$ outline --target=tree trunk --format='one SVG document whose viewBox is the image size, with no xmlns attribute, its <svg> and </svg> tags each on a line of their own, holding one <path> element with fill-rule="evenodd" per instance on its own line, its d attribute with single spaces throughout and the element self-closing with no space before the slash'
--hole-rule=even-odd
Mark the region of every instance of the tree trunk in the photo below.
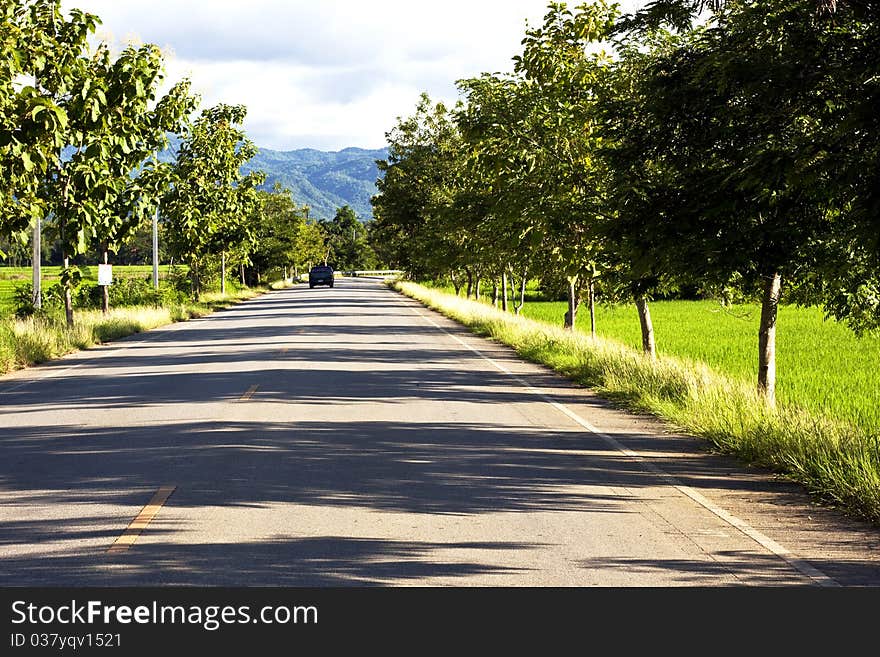
<svg viewBox="0 0 880 657">
<path fill-rule="evenodd" d="M 518 303 L 516 304 L 514 309 L 517 316 L 520 315 L 525 303 L 525 294 L 527 285 L 528 275 L 528 271 L 526 268 L 523 272 L 519 288 L 519 296 Z"/>
<path fill-rule="evenodd" d="M 199 269 L 199 264 L 198 260 L 194 260 L 191 264 L 191 288 L 193 300 L 197 303 L 200 299 L 201 293 L 201 289 Z"/>
<path fill-rule="evenodd" d="M 64 288 L 64 297 L 66 324 L 71 329 L 74 325 L 74 317 L 72 303 L 72 292 L 69 278 L 68 276 Z M 70 264 L 70 259 L 66 252 L 66 248 L 64 240 L 66 221 L 62 219 L 60 227 L 60 234 L 62 245 L 62 249 L 63 273 L 68 271 Z"/>
<path fill-rule="evenodd" d="M 456 297 L 460 295 L 460 291 L 462 286 L 461 283 L 456 276 L 454 272 L 450 272 L 450 278 L 454 288 Z"/>
<path fill-rule="evenodd" d="M 758 388 L 768 405 L 775 406 L 776 370 L 776 328 L 781 286 L 781 275 L 777 272 L 766 282 L 762 301 L 762 308 L 759 335 L 759 355 Z"/>
<path fill-rule="evenodd" d="M 469 267 L 465 268 L 467 281 L 466 296 L 467 300 L 472 296 L 473 290 L 474 278 L 471 269 Z"/>
<path fill-rule="evenodd" d="M 474 296 L 475 300 L 480 301 L 481 297 L 481 285 L 482 281 L 480 275 L 477 275 L 475 281 L 475 287 Z"/>
<path fill-rule="evenodd" d="M 152 257 L 153 279 L 153 286 L 155 290 L 160 290 L 159 265 L 158 232 L 158 221 L 159 211 L 158 206 L 152 217 Z"/>
<path fill-rule="evenodd" d="M 499 299 L 499 286 L 497 280 L 493 279 L 493 293 L 492 300 L 493 306 L 497 308 Z"/>
<path fill-rule="evenodd" d="M 241 285 L 246 288 L 246 278 L 245 267 L 244 263 L 240 263 L 240 273 Z"/>
<path fill-rule="evenodd" d="M 72 303 L 72 294 L 69 276 L 68 275 L 64 289 L 65 314 L 67 326 L 71 329 L 74 325 L 74 317 Z M 60 222 L 60 235 L 62 247 L 63 272 L 65 272 L 69 269 L 70 259 L 66 252 L 65 240 L 66 220 L 63 216 Z M 64 188 L 62 194 L 62 205 L 66 210 L 69 196 L 70 182 L 69 177 L 65 182 Z"/>
<path fill-rule="evenodd" d="M 65 316 L 67 325 L 71 329 L 74 325 L 74 317 L 72 303 L 72 293 L 69 281 L 64 287 Z M 63 256 L 63 270 L 67 270 L 70 264 L 70 260 L 68 256 Z"/>
<path fill-rule="evenodd" d="M 109 313 L 109 286 L 105 285 L 102 288 L 102 310 L 104 314 Z M 108 265 L 108 252 L 105 246 L 103 250 L 103 264 Z"/>
<path fill-rule="evenodd" d="M 641 328 L 643 353 L 651 359 L 656 359 L 656 346 L 653 326 L 648 305 L 648 301 L 644 295 L 636 295 L 635 300 L 638 311 Z"/>
<path fill-rule="evenodd" d="M 224 296 L 226 295 L 226 255 L 225 251 L 221 253 L 221 295 Z"/>
<path fill-rule="evenodd" d="M 568 293 L 568 309 L 564 318 L 564 328 L 573 331 L 575 327 L 580 300 L 580 292 L 578 288 L 578 276 L 568 277 L 569 286 Z"/>
<path fill-rule="evenodd" d="M 508 279 L 506 270 L 502 272 L 502 310 L 507 313 L 508 310 Z"/>
<path fill-rule="evenodd" d="M 591 276 L 588 280 L 588 298 L 591 329 L 591 335 L 593 339 L 597 338 L 595 304 L 595 285 L 594 280 Z"/>
</svg>

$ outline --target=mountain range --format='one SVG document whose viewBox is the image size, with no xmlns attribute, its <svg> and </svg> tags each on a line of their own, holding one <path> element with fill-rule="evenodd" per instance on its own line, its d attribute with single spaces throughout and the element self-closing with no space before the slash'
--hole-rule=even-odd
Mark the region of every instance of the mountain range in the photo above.
<svg viewBox="0 0 880 657">
<path fill-rule="evenodd" d="M 289 190 L 296 204 L 310 206 L 310 217 L 317 219 L 333 219 L 338 208 L 349 205 L 363 222 L 372 219 L 371 197 L 377 193 L 376 182 L 380 175 L 375 161 L 388 159 L 388 148 L 371 150 L 351 147 L 338 151 L 322 151 L 308 148 L 290 151 L 279 151 L 261 148 L 256 156 L 241 169 L 243 174 L 258 170 L 265 172 L 268 179 L 261 188 L 271 192 L 276 183 Z M 180 143 L 179 136 L 169 135 L 170 144 L 167 149 L 159 153 L 159 161 L 174 162 Z M 69 159 L 74 152 L 74 148 L 66 148 L 62 153 L 62 159 Z"/>
<path fill-rule="evenodd" d="M 377 193 L 376 182 L 380 175 L 375 160 L 386 159 L 388 154 L 387 149 L 370 150 L 358 148 L 346 148 L 337 152 L 329 152 L 312 149 L 302 149 L 291 151 L 277 151 L 263 148 L 242 170 L 245 175 L 254 170 L 260 170 L 266 173 L 267 179 L 263 189 L 271 190 L 276 183 L 291 191 L 294 201 L 299 205 L 309 205 L 311 218 L 332 219 L 340 206 L 349 205 L 362 221 L 369 220 L 372 216 L 371 197 Z"/>
</svg>

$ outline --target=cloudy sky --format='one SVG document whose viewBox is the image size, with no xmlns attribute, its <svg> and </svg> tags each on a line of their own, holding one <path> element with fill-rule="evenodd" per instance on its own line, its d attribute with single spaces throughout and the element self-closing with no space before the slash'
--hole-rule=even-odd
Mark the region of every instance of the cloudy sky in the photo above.
<svg viewBox="0 0 880 657">
<path fill-rule="evenodd" d="M 385 145 L 385 134 L 400 116 L 410 115 L 423 90 L 436 99 L 450 101 L 456 99 L 455 80 L 512 68 L 511 58 L 518 53 L 526 24 L 539 25 L 546 10 L 548 0 L 371 0 L 79 0 L 64 0 L 64 9 L 79 8 L 102 17 L 98 35 L 119 45 L 130 41 L 155 43 L 165 51 L 168 84 L 189 76 L 205 107 L 221 102 L 248 106 L 247 131 L 258 146 L 282 151 L 305 147 L 335 151 L 350 146 L 375 149 Z M 623 8 L 643 3 L 623 0 Z"/>
</svg>

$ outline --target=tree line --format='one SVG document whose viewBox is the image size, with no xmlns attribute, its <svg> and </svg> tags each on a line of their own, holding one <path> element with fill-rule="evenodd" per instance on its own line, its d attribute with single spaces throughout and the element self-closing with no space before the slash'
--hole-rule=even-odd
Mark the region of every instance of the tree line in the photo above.
<svg viewBox="0 0 880 657">
<path fill-rule="evenodd" d="M 124 253 L 135 237 L 143 240 L 154 215 L 159 211 L 163 253 L 188 265 L 192 297 L 199 299 L 206 273 L 219 269 L 221 288 L 225 288 L 227 268 L 238 273 L 243 284 L 256 282 L 270 269 L 281 270 L 285 276 L 329 259 L 354 262 L 346 250 L 356 244 L 360 258 L 365 256 L 365 230 L 349 208 L 342 208 L 333 222 L 317 222 L 309 218 L 309 208 L 297 206 L 286 189 L 261 190 L 266 175 L 258 171 L 242 176 L 241 169 L 258 151 L 242 130 L 247 111 L 245 106 L 221 104 L 196 113 L 201 101 L 185 78 L 159 97 L 164 76 L 162 52 L 155 45 L 129 46 L 114 54 L 107 43 L 92 44 L 99 17 L 76 9 L 64 16 L 60 0 L 7 0 L 0 9 L 0 39 L 5 57 L 0 62 L 0 249 L 21 261 L 26 245 L 59 260 L 63 268 L 61 280 L 67 324 L 74 324 L 72 296 L 82 277 L 74 263 L 87 259 L 107 263 L 110 255 Z M 174 161 L 160 161 L 159 154 L 169 149 L 171 135 L 177 137 Z M 42 244 L 42 231 L 51 239 Z"/>
<path fill-rule="evenodd" d="M 412 117 L 401 118 L 388 134 L 389 158 L 379 163 L 384 176 L 373 200 L 375 247 L 381 259 L 422 279 L 445 278 L 477 298 L 488 281 L 507 304 L 507 286 L 516 287 L 519 308 L 531 277 L 564 282 L 569 302 L 564 325 L 573 328 L 582 299 L 592 310 L 596 299 L 633 301 L 638 309 L 644 353 L 657 357 L 650 300 L 683 289 L 726 300 L 761 300 L 761 319 L 758 340 L 758 388 L 771 405 L 775 398 L 775 331 L 779 302 L 821 305 L 829 317 L 848 322 L 857 333 L 880 327 L 880 54 L 880 9 L 876 0 L 780 0 L 744 1 L 655 0 L 634 14 L 620 14 L 615 4 L 599 0 L 573 7 L 551 2 L 541 26 L 527 28 L 511 70 L 457 81 L 461 99 L 452 108 L 423 95 Z"/>
</svg>

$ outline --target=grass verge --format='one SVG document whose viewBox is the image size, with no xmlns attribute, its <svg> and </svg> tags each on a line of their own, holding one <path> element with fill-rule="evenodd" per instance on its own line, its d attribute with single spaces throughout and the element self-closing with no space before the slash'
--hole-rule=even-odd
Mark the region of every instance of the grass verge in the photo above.
<svg viewBox="0 0 880 657">
<path fill-rule="evenodd" d="M 523 358 L 545 365 L 629 409 L 654 414 L 686 432 L 706 438 L 721 451 L 738 456 L 749 463 L 766 467 L 804 485 L 812 494 L 852 515 L 880 525 L 880 436 L 853 425 L 791 405 L 768 408 L 749 384 L 714 371 L 703 363 L 667 356 L 654 361 L 644 358 L 640 352 L 619 343 L 574 333 L 533 320 L 514 316 L 478 302 L 467 300 L 413 283 L 391 282 L 393 288 L 481 334 L 513 347 Z"/>
<path fill-rule="evenodd" d="M 273 284 L 268 287 L 243 289 L 226 295 L 214 294 L 205 294 L 199 303 L 192 302 L 166 307 L 129 307 L 113 309 L 106 315 L 99 311 L 76 311 L 75 324 L 72 328 L 67 327 L 63 317 L 40 316 L 23 319 L 11 318 L 0 320 L 0 375 L 58 358 L 70 353 L 165 325 L 207 315 L 215 311 L 260 295 L 271 289 L 281 289 L 286 286 L 282 284 Z"/>
</svg>

